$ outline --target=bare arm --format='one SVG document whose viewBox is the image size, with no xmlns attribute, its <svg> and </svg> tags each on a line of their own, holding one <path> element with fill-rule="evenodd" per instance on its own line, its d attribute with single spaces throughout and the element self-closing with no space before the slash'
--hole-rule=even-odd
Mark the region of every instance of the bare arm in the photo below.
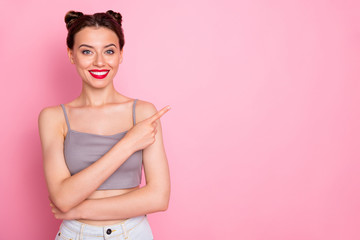
<svg viewBox="0 0 360 240">
<path fill-rule="evenodd" d="M 39 116 L 39 131 L 42 144 L 45 178 L 46 178 L 50 199 L 62 212 L 66 212 L 73 208 L 83 201 L 89 196 L 114 172 L 122 165 L 131 154 L 142 147 L 150 144 L 155 128 L 149 123 L 145 121 L 137 127 L 133 127 L 129 135 L 121 140 L 102 157 L 94 163 L 73 176 L 72 177 L 66 165 L 63 153 L 64 138 L 61 117 L 61 109 L 55 107 L 44 109 Z"/>
<path fill-rule="evenodd" d="M 143 161 L 146 179 L 146 186 L 122 195 L 107 198 L 99 199 L 86 200 L 67 213 L 61 213 L 55 208 L 53 208 L 56 218 L 69 219 L 109 220 L 127 218 L 146 214 L 166 210 L 168 206 L 170 194 L 170 180 L 168 164 L 163 143 L 162 130 L 160 120 L 156 120 L 157 124 L 157 132 L 155 137 L 156 139 L 154 143 L 143 150 Z M 151 115 L 156 111 L 155 107 L 152 105 L 147 110 L 147 115 Z"/>
<path fill-rule="evenodd" d="M 162 130 L 161 127 L 160 120 L 157 120 L 158 123 L 155 143 L 143 150 L 143 158 L 146 181 L 146 186 L 123 195 L 108 198 L 92 200 L 86 200 L 81 204 L 79 206 L 79 217 L 84 219 L 101 220 L 122 219 L 166 210 L 168 206 L 170 195 L 170 180 L 168 164 L 163 144 Z"/>
<path fill-rule="evenodd" d="M 83 201 L 93 192 L 131 155 L 130 149 L 124 141 L 119 141 L 115 146 L 96 162 L 78 173 L 71 176 L 64 159 L 63 151 L 64 137 L 61 122 L 61 117 L 58 117 L 61 113 L 59 108 L 48 108 L 41 111 L 38 121 L 39 125 L 39 132 L 42 145 L 43 161 L 45 176 L 51 201 L 64 212 L 66 212 Z"/>
</svg>

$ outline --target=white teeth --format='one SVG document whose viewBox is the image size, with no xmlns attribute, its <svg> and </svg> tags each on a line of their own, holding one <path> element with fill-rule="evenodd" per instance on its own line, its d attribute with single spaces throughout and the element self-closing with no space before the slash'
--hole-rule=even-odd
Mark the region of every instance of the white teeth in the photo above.
<svg viewBox="0 0 360 240">
<path fill-rule="evenodd" d="M 92 74 L 100 76 L 104 75 L 108 73 L 108 71 L 100 72 L 96 72 L 90 71 Z"/>
</svg>

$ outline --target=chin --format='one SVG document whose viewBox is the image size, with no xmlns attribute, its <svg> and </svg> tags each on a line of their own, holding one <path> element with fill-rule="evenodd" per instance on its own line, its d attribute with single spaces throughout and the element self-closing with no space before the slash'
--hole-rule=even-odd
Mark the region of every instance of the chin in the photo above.
<svg viewBox="0 0 360 240">
<path fill-rule="evenodd" d="M 99 89 L 104 88 L 111 84 L 111 82 L 109 81 L 103 80 L 101 81 L 97 80 L 96 82 L 92 80 L 93 81 L 84 81 L 83 84 L 85 84 L 93 88 Z"/>
</svg>

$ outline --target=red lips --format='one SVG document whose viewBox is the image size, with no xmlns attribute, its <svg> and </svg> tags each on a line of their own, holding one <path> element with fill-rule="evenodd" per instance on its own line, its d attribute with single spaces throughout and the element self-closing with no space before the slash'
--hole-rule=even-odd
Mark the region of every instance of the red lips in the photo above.
<svg viewBox="0 0 360 240">
<path fill-rule="evenodd" d="M 93 70 L 89 70 L 89 72 L 93 77 L 97 79 L 101 79 L 105 78 L 108 74 L 110 70 L 106 70 L 92 69 Z"/>
</svg>

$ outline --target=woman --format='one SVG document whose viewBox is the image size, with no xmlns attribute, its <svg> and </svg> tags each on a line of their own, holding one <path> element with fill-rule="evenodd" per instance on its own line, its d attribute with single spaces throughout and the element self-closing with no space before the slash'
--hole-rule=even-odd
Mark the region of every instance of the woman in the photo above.
<svg viewBox="0 0 360 240">
<path fill-rule="evenodd" d="M 160 118 L 170 109 L 169 105 L 158 112 L 153 104 L 124 96 L 115 90 L 113 81 L 123 57 L 124 36 L 121 24 L 123 16 L 110 10 L 105 13 L 98 13 L 91 15 L 85 15 L 80 12 L 71 11 L 66 14 L 65 20 L 68 31 L 67 42 L 69 60 L 75 67 L 82 80 L 82 90 L 79 96 L 71 102 L 57 106 L 44 108 L 39 115 L 39 130 L 42 146 L 45 176 L 49 193 L 50 205 L 56 219 L 64 219 L 55 239 L 153 239 L 152 232 L 146 214 L 166 210 L 168 206 L 170 193 L 170 180 L 167 160 L 163 144 Z M 147 184 L 140 189 L 141 171 L 143 165 Z"/>
</svg>

